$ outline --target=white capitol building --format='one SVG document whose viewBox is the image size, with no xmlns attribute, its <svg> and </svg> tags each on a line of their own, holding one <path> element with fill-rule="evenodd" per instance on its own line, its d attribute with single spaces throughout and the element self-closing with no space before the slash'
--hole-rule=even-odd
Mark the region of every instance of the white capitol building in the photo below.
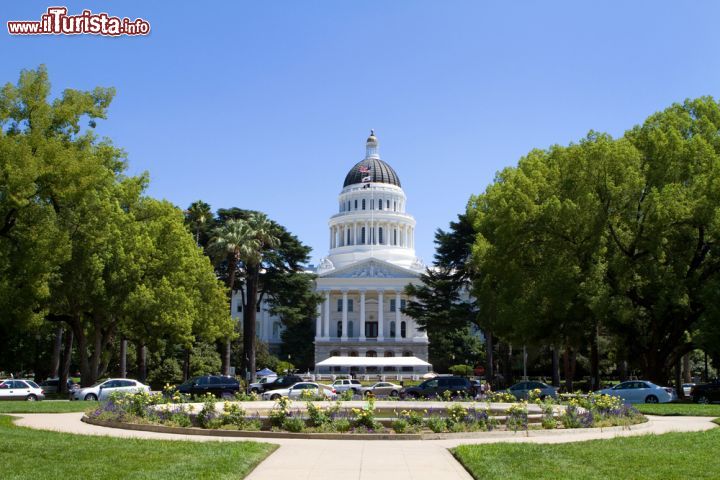
<svg viewBox="0 0 720 480">
<path fill-rule="evenodd" d="M 329 252 L 316 269 L 316 290 L 325 299 L 318 307 L 315 329 L 315 360 L 317 373 L 349 372 L 366 373 L 398 373 L 428 370 L 417 359 L 427 362 L 428 357 L 428 340 L 426 332 L 419 330 L 414 320 L 401 312 L 407 299 L 402 290 L 410 283 L 418 284 L 424 265 L 415 255 L 414 245 L 415 219 L 406 212 L 406 197 L 397 174 L 392 167 L 380 159 L 377 139 L 372 131 L 366 143 L 366 157 L 353 166 L 346 176 L 338 200 L 338 212 L 329 219 Z M 271 344 L 279 344 L 282 327 L 279 318 L 271 316 L 263 303 L 258 316 L 258 338 Z M 234 298 L 232 315 L 240 317 Z"/>
</svg>

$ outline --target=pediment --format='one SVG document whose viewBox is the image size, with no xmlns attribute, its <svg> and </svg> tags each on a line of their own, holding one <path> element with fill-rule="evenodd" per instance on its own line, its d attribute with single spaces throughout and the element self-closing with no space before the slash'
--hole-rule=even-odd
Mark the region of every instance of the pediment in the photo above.
<svg viewBox="0 0 720 480">
<path fill-rule="evenodd" d="M 401 267 L 378 259 L 370 259 L 339 269 L 330 271 L 325 274 L 320 275 L 324 278 L 418 278 L 419 272 Z"/>
</svg>

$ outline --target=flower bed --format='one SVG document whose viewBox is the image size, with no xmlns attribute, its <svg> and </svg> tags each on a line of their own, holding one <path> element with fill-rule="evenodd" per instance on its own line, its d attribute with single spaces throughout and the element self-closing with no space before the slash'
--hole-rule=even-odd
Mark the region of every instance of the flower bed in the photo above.
<svg viewBox="0 0 720 480">
<path fill-rule="evenodd" d="M 425 409 L 423 404 L 403 404 L 404 408 L 393 408 L 391 403 L 385 403 L 378 409 L 374 397 L 362 403 L 324 402 L 305 401 L 295 402 L 283 396 L 270 406 L 264 401 L 253 405 L 236 402 L 220 402 L 211 395 L 202 398 L 202 403 L 196 405 L 183 402 L 183 398 L 169 397 L 158 394 L 139 393 L 125 396 L 113 395 L 96 409 L 87 413 L 87 418 L 97 421 L 196 428 L 210 430 L 231 430 L 247 432 L 268 431 L 272 432 L 404 435 L 408 434 L 482 432 L 495 430 L 520 431 L 621 426 L 626 427 L 646 420 L 633 408 L 622 405 L 618 398 L 605 395 L 591 395 L 582 399 L 573 399 L 568 405 L 561 405 L 548 398 L 541 400 L 532 396 L 530 402 L 518 402 L 507 405 L 453 402 Z"/>
</svg>

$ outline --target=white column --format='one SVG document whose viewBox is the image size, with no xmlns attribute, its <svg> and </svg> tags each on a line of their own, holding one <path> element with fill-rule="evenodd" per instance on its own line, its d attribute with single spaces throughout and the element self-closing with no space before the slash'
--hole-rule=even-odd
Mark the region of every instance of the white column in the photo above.
<svg viewBox="0 0 720 480">
<path fill-rule="evenodd" d="M 383 291 L 378 289 L 378 341 L 384 341 L 384 306 Z"/>
<path fill-rule="evenodd" d="M 315 339 L 317 340 L 321 338 L 322 338 L 322 305 L 318 303 L 317 308 L 316 329 L 316 334 Z"/>
<path fill-rule="evenodd" d="M 330 291 L 326 291 L 325 296 L 324 308 L 325 312 L 324 319 L 324 336 L 326 340 L 330 338 Z"/>
<path fill-rule="evenodd" d="M 400 310 L 401 302 L 401 295 L 400 291 L 396 291 L 395 306 L 395 323 L 396 327 L 395 332 L 395 338 L 400 337 L 401 315 L 401 308 Z M 406 335 L 407 337 L 407 332 Z"/>
<path fill-rule="evenodd" d="M 360 314 L 359 337 L 358 335 L 360 341 L 365 341 L 365 314 L 366 310 L 365 303 L 365 291 L 361 289 L 360 294 Z"/>
<path fill-rule="evenodd" d="M 342 294 L 342 332 L 341 341 L 347 341 L 348 337 L 347 338 L 348 317 L 347 313 L 348 304 L 347 291 L 343 289 Z"/>
</svg>

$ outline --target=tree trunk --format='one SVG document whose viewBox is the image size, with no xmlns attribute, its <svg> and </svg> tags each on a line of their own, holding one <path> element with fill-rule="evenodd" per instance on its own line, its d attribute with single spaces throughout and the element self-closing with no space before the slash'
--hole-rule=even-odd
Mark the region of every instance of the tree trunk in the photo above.
<svg viewBox="0 0 720 480">
<path fill-rule="evenodd" d="M 692 375 L 690 363 L 690 353 L 686 353 L 682 358 L 683 372 L 683 383 L 692 383 Z"/>
<path fill-rule="evenodd" d="M 136 344 L 137 359 L 138 379 L 141 383 L 145 383 L 147 375 L 147 369 L 146 348 L 144 342 L 138 341 Z"/>
<path fill-rule="evenodd" d="M 591 353 L 590 357 L 591 365 L 591 378 L 590 387 L 591 391 L 594 391 L 600 389 L 599 366 L 599 355 L 598 340 L 599 334 L 598 329 L 600 328 L 596 325 L 593 330 L 591 340 Z"/>
<path fill-rule="evenodd" d="M 249 377 L 249 383 L 255 382 L 256 358 L 256 314 L 258 290 L 258 281 L 259 271 L 257 267 L 253 267 L 247 266 L 246 287 L 247 291 L 246 300 L 246 305 L 243 312 L 243 361 L 244 370 Z"/>
<path fill-rule="evenodd" d="M 505 357 L 504 365 L 503 366 L 504 386 L 507 387 L 511 386 L 514 383 L 513 380 L 512 357 L 513 353 L 512 348 L 512 344 L 506 344 Z"/>
<path fill-rule="evenodd" d="M 682 385 L 682 362 L 679 358 L 675 366 L 674 370 L 675 378 L 675 387 L 677 395 L 679 399 L 683 399 L 685 397 L 684 392 Z"/>
<path fill-rule="evenodd" d="M 67 380 L 69 376 L 72 357 L 73 340 L 74 340 L 73 330 L 69 329 L 65 334 L 61 365 L 60 364 L 59 374 L 58 391 L 61 393 L 68 393 L 67 384 Z"/>
<path fill-rule="evenodd" d="M 493 345 L 494 341 L 493 337 L 492 332 L 486 330 L 486 365 L 485 378 L 487 383 L 492 384 L 494 380 L 494 364 Z"/>
<path fill-rule="evenodd" d="M 61 352 L 63 341 L 63 333 L 64 329 L 62 325 L 59 325 L 56 327 L 50 368 L 49 378 L 54 378 L 58 377 L 59 370 L 60 366 L 60 362 Z"/>
<path fill-rule="evenodd" d="M 190 363 L 191 349 L 189 348 L 185 348 L 184 351 L 183 374 L 183 381 L 187 381 L 190 377 Z"/>
<path fill-rule="evenodd" d="M 568 346 L 565 350 L 563 354 L 564 369 L 565 381 L 565 388 L 568 393 L 573 392 L 574 386 L 574 373 L 575 353 L 573 349 Z"/>
<path fill-rule="evenodd" d="M 619 360 L 618 369 L 618 373 L 620 381 L 623 382 L 627 380 L 628 378 L 628 368 L 627 359 L 623 358 Z"/>
<path fill-rule="evenodd" d="M 551 348 L 552 358 L 552 385 L 555 387 L 560 387 L 560 374 L 559 355 L 557 346 L 553 345 Z"/>
<path fill-rule="evenodd" d="M 222 374 L 228 376 L 230 375 L 231 367 L 231 362 L 232 344 L 230 338 L 227 338 L 224 343 L 223 354 L 223 370 Z"/>
<path fill-rule="evenodd" d="M 127 339 L 123 337 L 120 341 L 119 364 L 119 378 L 127 378 Z"/>
</svg>

